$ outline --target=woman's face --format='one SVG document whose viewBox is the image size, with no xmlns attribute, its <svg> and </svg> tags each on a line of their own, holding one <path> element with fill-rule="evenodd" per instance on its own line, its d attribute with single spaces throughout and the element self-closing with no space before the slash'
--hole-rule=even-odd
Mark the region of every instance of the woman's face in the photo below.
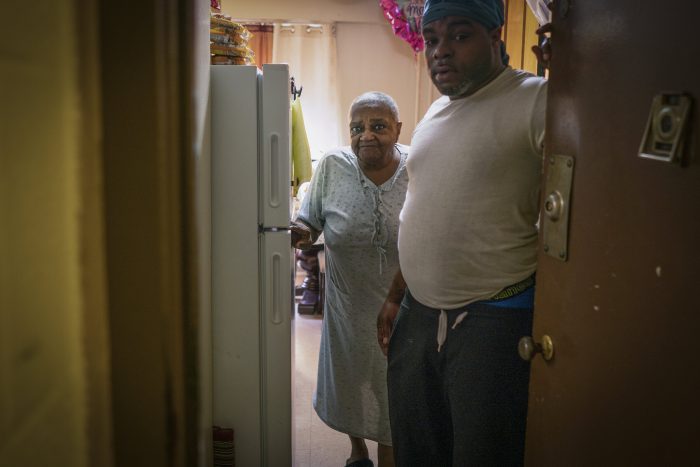
<svg viewBox="0 0 700 467">
<path fill-rule="evenodd" d="M 394 156 L 394 145 L 397 143 L 401 127 L 401 122 L 397 122 L 392 113 L 384 104 L 358 106 L 352 109 L 350 125 L 351 145 L 353 152 L 358 158 L 363 168 L 376 169 L 381 169 L 391 162 Z"/>
</svg>

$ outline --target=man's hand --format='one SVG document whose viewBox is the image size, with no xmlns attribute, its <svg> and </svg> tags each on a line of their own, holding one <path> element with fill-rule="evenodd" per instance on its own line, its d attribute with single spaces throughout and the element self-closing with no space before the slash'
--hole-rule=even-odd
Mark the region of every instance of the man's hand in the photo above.
<svg viewBox="0 0 700 467">
<path fill-rule="evenodd" d="M 539 38 L 538 45 L 532 47 L 533 52 L 537 58 L 538 62 L 546 69 L 550 69 L 550 63 L 552 51 L 551 48 L 551 41 L 552 23 L 546 23 L 535 31 Z M 554 1 L 547 2 L 547 8 L 552 12 L 554 8 Z"/>
<path fill-rule="evenodd" d="M 406 284 L 403 278 L 400 268 L 396 273 L 390 288 L 386 299 L 377 317 L 377 337 L 378 343 L 384 355 L 387 356 L 389 343 L 393 328 L 394 322 L 399 311 L 406 289 Z"/>
<path fill-rule="evenodd" d="M 532 51 L 536 56 L 539 63 L 547 69 L 549 70 L 552 51 L 551 46 L 551 41 L 550 36 L 546 36 L 547 33 L 551 35 L 552 27 L 551 23 L 547 23 L 536 30 L 536 32 L 541 38 L 540 45 L 532 46 Z"/>
<path fill-rule="evenodd" d="M 393 328 L 394 321 L 400 309 L 400 304 L 387 301 L 385 301 L 377 317 L 377 337 L 378 343 L 384 355 L 387 356 L 388 351 L 389 341 Z"/>
</svg>

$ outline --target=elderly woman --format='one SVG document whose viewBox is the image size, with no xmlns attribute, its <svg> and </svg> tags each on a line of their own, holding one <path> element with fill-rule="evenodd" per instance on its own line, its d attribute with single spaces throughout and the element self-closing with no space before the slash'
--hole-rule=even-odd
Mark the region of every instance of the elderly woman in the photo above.
<svg viewBox="0 0 700 467">
<path fill-rule="evenodd" d="M 350 108 L 350 125 L 351 145 L 328 152 L 319 163 L 292 229 L 292 242 L 296 248 L 308 248 L 323 231 L 325 242 L 326 274 L 326 292 L 318 371 L 318 381 L 313 403 L 317 414 L 329 427 L 349 435 L 352 449 L 346 465 L 357 467 L 371 466 L 365 439 L 378 442 L 379 467 L 393 466 L 386 383 L 386 359 L 376 343 L 376 310 L 380 309 L 398 267 L 397 238 L 400 211 L 404 201 L 408 181 L 405 168 L 408 147 L 397 144 L 401 128 L 396 104 L 390 96 L 377 92 L 368 92 L 356 98 Z"/>
</svg>

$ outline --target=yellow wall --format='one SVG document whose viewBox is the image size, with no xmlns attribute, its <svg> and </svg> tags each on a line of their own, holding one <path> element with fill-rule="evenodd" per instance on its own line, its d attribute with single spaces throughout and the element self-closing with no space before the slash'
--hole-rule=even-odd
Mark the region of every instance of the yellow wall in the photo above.
<svg viewBox="0 0 700 467">
<path fill-rule="evenodd" d="M 0 186 L 0 466 L 58 465 L 76 467 L 88 465 L 88 404 L 82 321 L 84 310 L 82 290 L 81 249 L 81 196 L 79 151 L 82 144 L 75 3 L 68 1 L 37 0 L 29 11 L 22 2 L 2 2 L 0 16 L 4 19 L 0 37 Z"/>
<path fill-rule="evenodd" d="M 510 57 L 510 65 L 514 68 L 523 69 L 535 74 L 537 73 L 537 63 L 536 58 L 530 48 L 537 44 L 537 36 L 535 32 L 539 26 L 535 17 L 525 0 L 506 0 L 506 24 L 503 38 L 506 45 L 506 50 Z"/>
</svg>

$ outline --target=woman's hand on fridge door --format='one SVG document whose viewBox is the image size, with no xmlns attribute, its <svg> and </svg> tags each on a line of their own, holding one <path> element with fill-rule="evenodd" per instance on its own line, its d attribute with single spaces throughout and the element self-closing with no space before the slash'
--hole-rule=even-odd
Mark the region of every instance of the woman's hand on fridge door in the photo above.
<svg viewBox="0 0 700 467">
<path fill-rule="evenodd" d="M 301 249 L 307 249 L 311 247 L 319 235 L 310 227 L 302 222 L 294 221 L 290 224 L 291 239 L 291 243 L 294 248 Z"/>
</svg>

